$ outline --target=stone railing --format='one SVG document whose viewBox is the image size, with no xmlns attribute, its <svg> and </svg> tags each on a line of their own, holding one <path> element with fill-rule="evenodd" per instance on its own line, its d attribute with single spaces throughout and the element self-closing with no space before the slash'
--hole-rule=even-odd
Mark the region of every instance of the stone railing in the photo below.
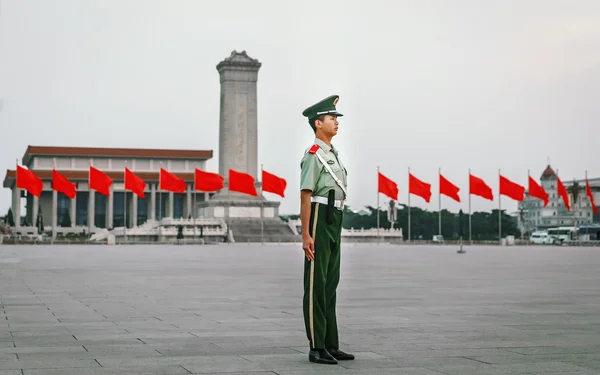
<svg viewBox="0 0 600 375">
<path fill-rule="evenodd" d="M 403 233 L 401 228 L 386 229 L 382 228 L 358 229 L 351 228 L 349 229 L 342 229 L 341 237 L 388 237 L 403 238 Z"/>
</svg>

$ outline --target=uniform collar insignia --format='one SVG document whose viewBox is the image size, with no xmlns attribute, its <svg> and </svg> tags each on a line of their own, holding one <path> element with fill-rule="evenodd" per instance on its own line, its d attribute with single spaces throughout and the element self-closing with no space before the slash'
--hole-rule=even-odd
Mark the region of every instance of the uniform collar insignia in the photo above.
<svg viewBox="0 0 600 375">
<path fill-rule="evenodd" d="M 323 141 L 318 138 L 315 138 L 314 143 L 320 146 L 323 150 L 323 151 L 328 152 L 333 148 L 333 146 L 329 146 Z"/>
</svg>

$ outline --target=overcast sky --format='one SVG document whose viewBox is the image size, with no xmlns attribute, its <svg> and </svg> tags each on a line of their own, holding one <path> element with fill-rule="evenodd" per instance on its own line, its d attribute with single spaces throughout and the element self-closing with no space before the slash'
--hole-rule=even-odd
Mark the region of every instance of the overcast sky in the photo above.
<svg viewBox="0 0 600 375">
<path fill-rule="evenodd" d="M 262 63 L 258 84 L 259 165 L 289 181 L 285 200 L 267 193 L 268 199 L 281 200 L 280 214 L 299 213 L 299 163 L 305 149 L 312 144 L 314 136 L 301 111 L 315 102 L 332 94 L 339 94 L 340 128 L 334 142 L 349 172 L 349 205 L 354 209 L 377 204 L 377 169 L 399 183 L 401 204 L 407 201 L 407 167 L 418 177 L 434 185 L 431 204 L 413 196 L 410 204 L 437 211 L 438 166 L 444 175 L 461 188 L 462 205 L 442 197 L 443 207 L 455 211 L 468 208 L 468 169 L 491 184 L 497 197 L 499 168 L 506 177 L 526 185 L 528 168 L 537 179 L 549 160 L 563 180 L 600 176 L 599 150 L 600 86 L 600 0 L 447 1 L 287 1 L 105 0 L 0 0 L 0 163 L 1 179 L 30 145 L 206 149 L 215 151 L 207 170 L 218 172 L 219 76 L 215 66 L 234 50 L 244 50 Z M 472 210 L 490 210 L 499 204 L 473 197 Z M 0 194 L 0 214 L 5 214 L 10 204 L 10 191 L 3 188 Z M 503 207 L 516 211 L 516 204 L 503 197 Z"/>
</svg>

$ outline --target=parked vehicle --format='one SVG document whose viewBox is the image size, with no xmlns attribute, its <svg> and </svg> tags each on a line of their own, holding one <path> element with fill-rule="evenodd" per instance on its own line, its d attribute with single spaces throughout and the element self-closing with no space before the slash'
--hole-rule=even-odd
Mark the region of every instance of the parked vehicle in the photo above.
<svg viewBox="0 0 600 375">
<path fill-rule="evenodd" d="M 537 232 L 533 232 L 530 238 L 530 241 L 535 244 L 552 244 L 554 243 L 554 239 L 548 234 L 548 232 L 543 231 L 539 231 Z"/>
<path fill-rule="evenodd" d="M 559 227 L 557 228 L 552 228 L 548 229 L 548 235 L 554 239 L 558 243 L 562 243 L 565 241 L 573 241 L 578 239 L 578 227 Z"/>
</svg>

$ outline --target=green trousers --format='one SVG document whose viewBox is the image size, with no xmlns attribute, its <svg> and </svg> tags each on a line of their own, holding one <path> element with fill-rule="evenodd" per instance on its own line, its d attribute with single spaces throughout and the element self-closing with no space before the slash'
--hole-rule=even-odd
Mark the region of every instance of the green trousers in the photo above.
<svg viewBox="0 0 600 375">
<path fill-rule="evenodd" d="M 311 205 L 311 212 L 309 232 L 314 241 L 314 259 L 310 262 L 305 256 L 304 271 L 304 286 L 303 309 L 306 332 L 312 349 L 339 349 L 338 332 L 336 314 L 336 292 L 340 277 L 340 248 L 343 211 L 334 208 L 328 224 L 328 209 L 327 205 L 314 202 Z"/>
</svg>

